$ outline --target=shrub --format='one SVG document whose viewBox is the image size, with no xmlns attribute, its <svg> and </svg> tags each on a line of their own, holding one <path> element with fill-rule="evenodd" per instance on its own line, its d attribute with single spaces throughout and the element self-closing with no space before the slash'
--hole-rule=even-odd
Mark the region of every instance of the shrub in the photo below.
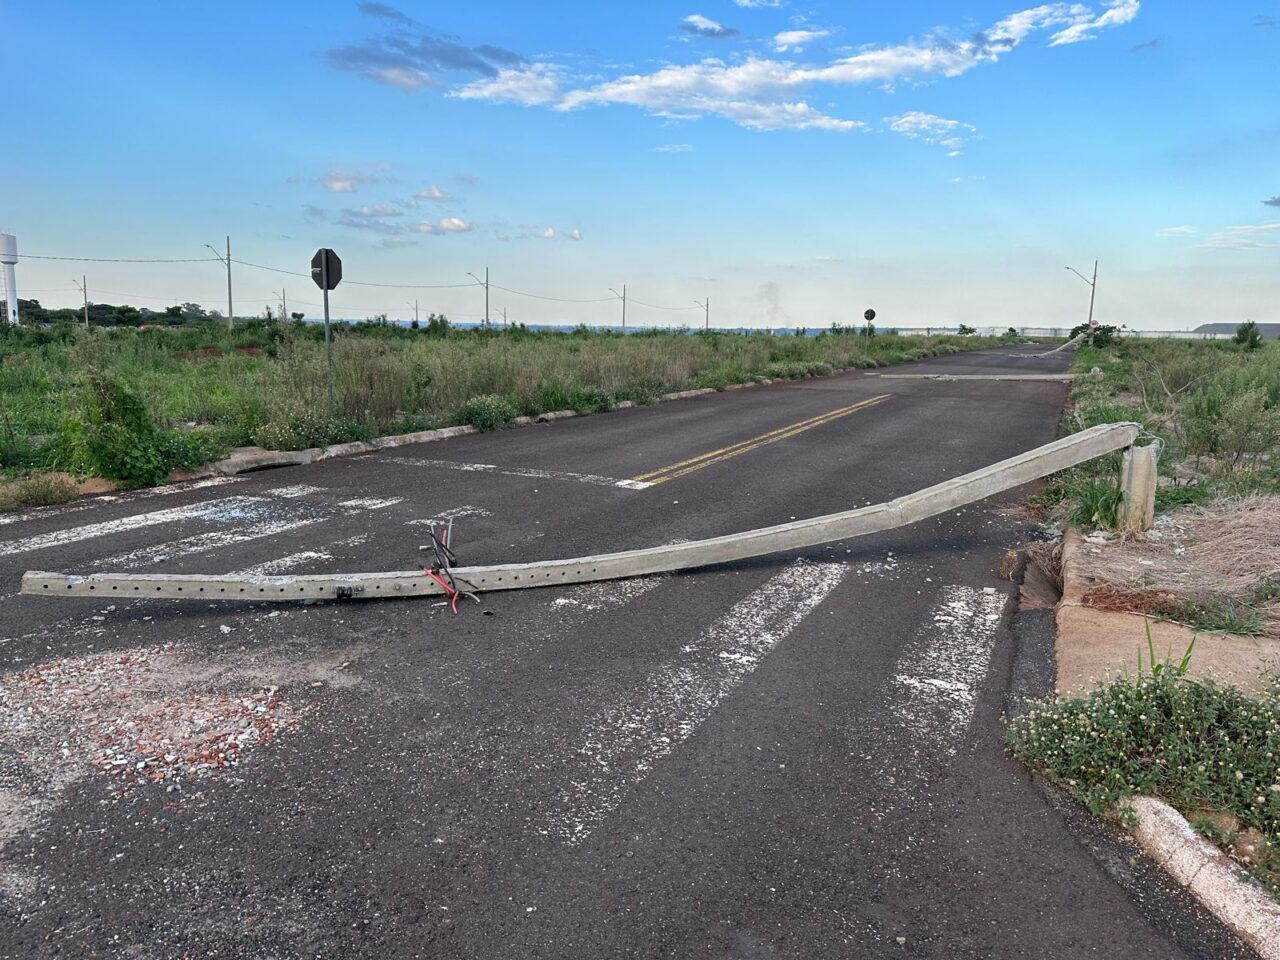
<svg viewBox="0 0 1280 960">
<path fill-rule="evenodd" d="M 277 450 L 298 450 L 368 439 L 373 435 L 367 426 L 357 421 L 329 416 L 326 412 L 300 407 L 275 411 L 267 421 L 255 429 L 252 438 L 255 444 L 266 449 Z"/>
<path fill-rule="evenodd" d="M 1102 528 L 1114 528 L 1117 523 L 1117 514 L 1124 495 L 1115 479 L 1081 476 L 1072 481 L 1065 494 L 1073 501 L 1068 517 L 1071 523 L 1087 531 Z"/>
<path fill-rule="evenodd" d="M 94 377 L 82 392 L 83 416 L 65 415 L 51 444 L 53 466 L 79 474 L 94 474 L 119 481 L 126 487 L 149 486 L 164 481 L 170 470 L 165 437 L 152 420 L 141 400 L 117 381 L 106 377 Z"/>
<path fill-rule="evenodd" d="M 1261 334 L 1256 322 L 1252 320 L 1248 320 L 1237 328 L 1234 337 L 1234 343 L 1244 346 L 1246 350 L 1257 350 L 1261 345 Z"/>
<path fill-rule="evenodd" d="M 1280 702 L 1274 693 L 1254 698 L 1235 688 L 1185 678 L 1190 651 L 1177 663 L 1154 663 L 1135 678 L 1121 678 L 1097 687 L 1087 696 L 1040 703 L 1010 722 L 1005 733 L 1011 752 L 1099 814 L 1111 810 L 1120 799 L 1135 795 L 1153 795 L 1189 814 L 1203 809 L 1227 811 L 1261 832 L 1273 845 L 1280 837 L 1280 784 L 1277 780 L 1275 756 L 1280 755 Z M 1274 873 L 1262 877 L 1274 894 L 1278 889 Z"/>
<path fill-rule="evenodd" d="M 507 427 L 518 415 L 517 405 L 506 396 L 495 394 L 485 394 L 474 397 L 467 401 L 458 413 L 459 422 L 472 425 L 483 432 Z"/>
<path fill-rule="evenodd" d="M 56 474 L 34 473 L 5 484 L 0 484 L 0 510 L 10 510 L 24 507 L 53 505 L 67 502 L 77 495 L 77 485 L 65 476 Z"/>
</svg>

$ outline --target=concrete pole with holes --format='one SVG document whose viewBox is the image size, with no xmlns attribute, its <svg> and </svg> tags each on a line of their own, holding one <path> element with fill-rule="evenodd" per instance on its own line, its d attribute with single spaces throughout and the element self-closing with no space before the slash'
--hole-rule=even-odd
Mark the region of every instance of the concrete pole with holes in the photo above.
<svg viewBox="0 0 1280 960">
<path fill-rule="evenodd" d="M 1120 481 L 1122 496 L 1118 519 L 1120 528 L 1124 533 L 1139 533 L 1150 529 L 1154 521 L 1154 509 L 1157 475 L 1157 445 L 1131 446 L 1123 450 Z"/>
</svg>

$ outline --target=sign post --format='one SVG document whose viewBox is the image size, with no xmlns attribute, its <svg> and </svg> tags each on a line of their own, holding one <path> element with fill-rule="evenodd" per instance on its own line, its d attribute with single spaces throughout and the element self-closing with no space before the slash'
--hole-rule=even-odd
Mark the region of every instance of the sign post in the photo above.
<svg viewBox="0 0 1280 960">
<path fill-rule="evenodd" d="M 329 304 L 329 291 L 337 286 L 342 276 L 341 260 L 333 250 L 328 248 L 320 248 L 313 257 L 311 263 L 311 275 L 313 280 L 323 292 L 324 328 L 328 376 L 329 411 L 331 417 L 334 411 L 333 394 L 333 374 L 332 341 Z"/>
</svg>

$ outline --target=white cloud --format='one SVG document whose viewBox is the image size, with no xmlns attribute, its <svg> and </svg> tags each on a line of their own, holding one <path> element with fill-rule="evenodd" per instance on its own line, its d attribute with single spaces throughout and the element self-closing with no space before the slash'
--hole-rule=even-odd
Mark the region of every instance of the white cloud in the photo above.
<svg viewBox="0 0 1280 960">
<path fill-rule="evenodd" d="M 500 69 L 496 76 L 475 80 L 453 91 L 450 95 L 462 99 L 478 99 L 522 104 L 528 106 L 553 104 L 561 98 L 560 87 L 563 71 L 556 65 L 544 63 L 534 63 L 523 67 Z"/>
<path fill-rule="evenodd" d="M 681 26 L 684 31 L 703 37 L 718 38 L 725 38 L 739 34 L 738 30 L 724 25 L 700 14 L 695 13 L 685 17 L 682 22 Z"/>
<path fill-rule="evenodd" d="M 1194 226 L 1188 225 L 1181 225 L 1163 228 L 1156 232 L 1156 236 L 1163 237 L 1167 237 L 1191 235 L 1197 233 L 1198 229 Z"/>
<path fill-rule="evenodd" d="M 415 232 L 423 234 L 436 235 L 471 231 L 474 225 L 469 222 L 455 217 L 446 217 L 434 223 L 428 220 L 416 222 L 411 229 Z"/>
<path fill-rule="evenodd" d="M 895 117 L 883 118 L 891 130 L 908 138 L 941 146 L 947 149 L 949 157 L 958 155 L 966 137 L 975 132 L 975 128 L 969 124 L 918 111 L 911 111 Z"/>
<path fill-rule="evenodd" d="M 716 114 L 746 127 L 763 130 L 816 129 L 847 131 L 866 126 L 861 122 L 827 115 L 803 100 L 805 89 L 820 84 L 840 85 L 879 84 L 957 77 L 982 64 L 996 62 L 1037 32 L 1048 32 L 1054 46 L 1091 39 L 1098 31 L 1129 22 L 1137 15 L 1139 0 L 1105 0 L 1102 12 L 1078 2 L 1051 2 L 1014 12 L 981 31 L 957 40 L 941 32 L 903 43 L 864 49 L 816 66 L 756 56 L 732 65 L 713 58 L 690 64 L 669 64 L 653 72 L 585 80 L 586 85 L 569 90 L 569 74 L 562 68 L 544 63 L 500 71 L 496 77 L 479 79 L 456 90 L 452 95 L 463 98 L 546 105 L 558 110 L 570 110 L 596 105 L 627 104 L 658 116 L 684 121 Z M 820 31 L 799 29 L 778 34 L 776 39 L 815 34 Z M 764 2 L 739 2 L 739 6 L 764 6 Z"/>
<path fill-rule="evenodd" d="M 831 31 L 824 29 L 797 29 L 777 33 L 774 38 L 774 47 L 779 52 L 798 51 L 808 44 L 815 40 L 830 36 Z"/>
<path fill-rule="evenodd" d="M 1093 38 L 1097 31 L 1107 27 L 1121 25 L 1132 21 L 1138 14 L 1140 5 L 1139 0 L 1109 0 L 1105 5 L 1109 8 L 1096 18 L 1091 18 L 1088 14 L 1052 36 L 1049 46 L 1056 46 L 1070 44 Z"/>
<path fill-rule="evenodd" d="M 1280 241 L 1280 221 L 1261 224 L 1230 226 L 1210 235 L 1199 247 L 1221 249 L 1250 249 L 1279 247 L 1280 243 L 1266 241 L 1275 240 Z"/>
<path fill-rule="evenodd" d="M 770 60 L 752 58 L 739 65 L 727 66 L 719 60 L 709 59 L 693 65 L 664 67 L 655 73 L 627 76 L 568 93 L 557 108 L 567 110 L 593 104 L 630 104 L 661 116 L 690 119 L 708 113 L 719 114 L 744 126 L 759 129 L 806 129 L 850 130 L 863 125 L 859 122 L 826 116 L 803 101 L 788 101 L 784 96 L 799 85 L 790 64 Z"/>
<path fill-rule="evenodd" d="M 747 8 L 779 8 L 782 4 L 781 0 L 733 0 L 738 7 Z"/>
<path fill-rule="evenodd" d="M 556 234 L 554 228 L 548 225 L 542 232 L 542 237 L 545 239 L 555 239 Z"/>
<path fill-rule="evenodd" d="M 373 69 L 370 74 L 371 78 L 380 83 L 388 85 L 407 93 L 415 92 L 427 86 L 434 86 L 438 83 L 425 71 L 418 69 L 400 66 L 390 66 Z"/>
<path fill-rule="evenodd" d="M 415 198 L 440 202 L 447 202 L 450 198 L 437 185 L 433 184 L 415 194 Z"/>
<path fill-rule="evenodd" d="M 565 235 L 565 237 L 571 240 L 578 241 L 582 240 L 582 235 L 579 229 L 575 228 L 568 231 Z"/>
<path fill-rule="evenodd" d="M 676 153 L 691 152 L 695 149 L 693 145 L 685 143 L 680 143 L 676 144 L 664 144 L 651 148 L 651 152 L 664 153 Z"/>
<path fill-rule="evenodd" d="M 839 257 L 827 256 L 820 255 L 814 257 L 815 262 L 828 263 L 836 263 L 841 262 Z"/>
<path fill-rule="evenodd" d="M 319 178 L 319 182 L 331 193 L 351 193 L 356 191 L 359 185 L 378 183 L 381 178 L 376 174 L 364 172 L 353 172 L 331 171 Z"/>
<path fill-rule="evenodd" d="M 372 204 L 360 207 L 358 213 L 361 217 L 372 218 L 394 217 L 402 215 L 402 210 L 397 206 L 393 204 Z"/>
</svg>

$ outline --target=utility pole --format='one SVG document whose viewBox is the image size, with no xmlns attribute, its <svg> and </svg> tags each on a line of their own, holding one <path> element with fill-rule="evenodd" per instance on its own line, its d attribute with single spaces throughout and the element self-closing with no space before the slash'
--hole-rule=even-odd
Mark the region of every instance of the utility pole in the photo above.
<svg viewBox="0 0 1280 960">
<path fill-rule="evenodd" d="M 82 281 L 77 284 L 81 290 L 84 300 L 84 322 L 86 329 L 89 327 L 89 320 L 87 294 L 87 276 L 82 275 Z"/>
<path fill-rule="evenodd" d="M 626 284 L 622 284 L 622 293 L 619 294 L 614 288 L 609 288 L 610 292 L 621 300 L 622 312 L 622 332 L 625 336 L 626 330 Z"/>
<path fill-rule="evenodd" d="M 502 311 L 504 323 L 504 330 L 508 329 L 507 311 L 505 306 Z"/>
<path fill-rule="evenodd" d="M 1079 277 L 1091 287 L 1090 303 L 1089 307 L 1088 324 L 1089 329 L 1093 330 L 1093 316 L 1096 291 L 1096 286 L 1098 267 L 1098 260 L 1095 261 L 1092 280 L 1086 277 L 1078 271 L 1069 266 L 1064 267 Z"/>
<path fill-rule="evenodd" d="M 484 287 L 485 291 L 485 303 L 484 326 L 488 327 L 490 323 L 489 306 L 489 268 L 485 267 L 485 278 L 482 282 L 474 273 L 468 272 L 468 276 L 471 276 L 476 282 Z"/>
<path fill-rule="evenodd" d="M 283 286 L 280 292 L 273 292 L 276 296 L 280 297 L 280 311 L 278 321 L 283 322 L 288 319 L 286 290 Z"/>
<path fill-rule="evenodd" d="M 416 298 L 411 305 L 414 311 L 414 323 L 415 327 L 417 326 L 419 321 L 418 301 Z"/>
<path fill-rule="evenodd" d="M 704 330 L 709 332 L 709 298 L 708 296 L 705 302 L 700 302 L 695 299 L 693 302 L 697 305 L 704 308 L 705 316 Z"/>
<path fill-rule="evenodd" d="M 205 244 L 214 254 L 216 258 L 225 263 L 227 274 L 227 284 L 228 300 L 227 323 L 229 327 L 233 326 L 234 320 L 234 313 L 232 293 L 231 247 L 229 236 L 226 236 L 226 254 L 225 258 L 211 245 Z"/>
</svg>

